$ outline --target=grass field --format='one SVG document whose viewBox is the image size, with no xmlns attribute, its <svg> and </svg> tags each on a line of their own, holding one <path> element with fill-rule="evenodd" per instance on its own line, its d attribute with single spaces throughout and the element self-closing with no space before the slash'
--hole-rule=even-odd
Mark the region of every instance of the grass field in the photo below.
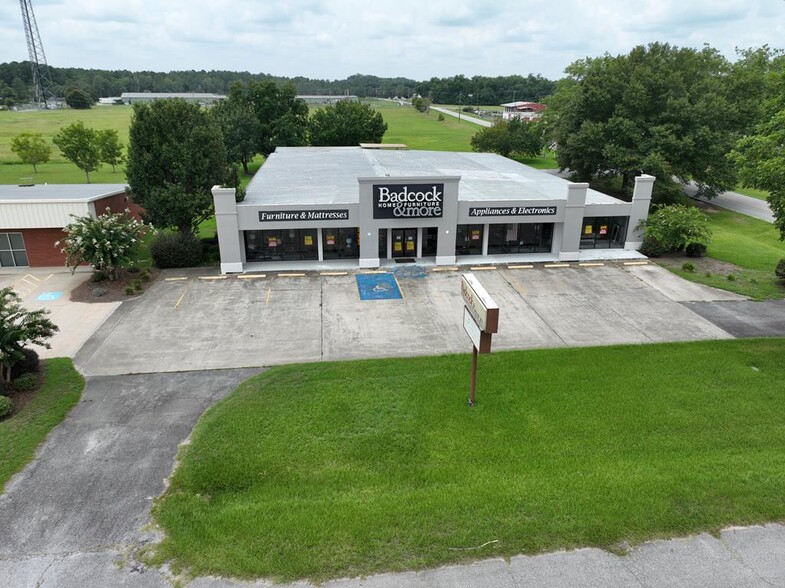
<svg viewBox="0 0 785 588">
<path fill-rule="evenodd" d="M 758 300 L 781 298 L 785 297 L 785 284 L 775 276 L 774 269 L 780 259 L 785 258 L 785 242 L 779 239 L 779 232 L 772 224 L 745 215 L 722 209 L 708 210 L 710 218 L 713 235 L 707 251 L 708 257 L 737 266 L 723 271 L 705 271 L 700 260 L 684 259 L 680 261 L 694 263 L 699 269 L 694 272 L 683 271 L 680 262 L 675 264 L 663 260 L 663 265 L 678 275 L 691 281 L 733 292 Z M 727 277 L 733 276 L 732 281 Z"/>
<path fill-rule="evenodd" d="M 71 360 L 66 358 L 46 359 L 43 386 L 30 402 L 23 407 L 20 412 L 0 422 L 0 492 L 4 488 L 11 476 L 22 469 L 34 456 L 36 448 L 53 428 L 63 420 L 68 412 L 79 400 L 84 384 L 83 378 L 73 367 Z"/>
<path fill-rule="evenodd" d="M 767 191 L 744 187 L 741 186 L 734 189 L 735 192 L 742 194 L 761 200 L 766 200 L 769 194 Z"/>
<path fill-rule="evenodd" d="M 194 573 L 254 577 L 322 579 L 428 567 L 451 562 L 590 545 L 605 547 L 703 531 L 715 532 L 726 525 L 757 523 L 785 518 L 785 362 L 785 340 L 773 339 L 494 353 L 480 358 L 477 407 L 467 408 L 470 362 L 468 355 L 300 365 L 275 368 L 242 384 L 231 396 L 208 411 L 199 422 L 166 494 L 154 506 L 154 516 L 168 536 L 148 557 L 153 563 L 169 559 Z"/>
</svg>

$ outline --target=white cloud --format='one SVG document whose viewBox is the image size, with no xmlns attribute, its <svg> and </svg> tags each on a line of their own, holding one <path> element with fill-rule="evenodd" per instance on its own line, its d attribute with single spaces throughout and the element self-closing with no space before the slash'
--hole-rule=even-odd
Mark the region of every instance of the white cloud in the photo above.
<svg viewBox="0 0 785 588">
<path fill-rule="evenodd" d="M 60 66 L 167 71 L 173 69 L 230 69 L 334 79 L 357 73 L 418 79 L 459 74 L 486 75 L 541 73 L 552 78 L 559 77 L 568 64 L 584 57 L 628 52 L 634 45 L 662 41 L 681 46 L 701 47 L 706 42 L 733 59 L 735 47 L 782 46 L 785 3 L 780 0 L 725 0 L 721 2 L 701 0 L 643 0 L 634 4 L 626 0 L 558 0 L 537 4 L 491 2 L 483 0 L 369 2 L 365 0 L 281 0 L 263 3 L 249 0 L 213 0 L 208 3 L 179 0 L 34 0 L 34 7 L 49 63 Z M 0 61 L 26 60 L 26 47 L 18 5 L 6 2 L 0 9 L 0 27 L 4 42 Z"/>
</svg>

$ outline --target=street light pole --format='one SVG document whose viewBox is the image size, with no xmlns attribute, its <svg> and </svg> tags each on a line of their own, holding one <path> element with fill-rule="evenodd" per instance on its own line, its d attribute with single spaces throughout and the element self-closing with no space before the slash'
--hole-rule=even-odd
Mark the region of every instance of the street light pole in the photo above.
<svg viewBox="0 0 785 588">
<path fill-rule="evenodd" d="M 458 122 L 459 124 L 461 119 L 462 99 L 462 92 L 463 91 L 459 92 L 459 103 L 458 118 Z"/>
</svg>

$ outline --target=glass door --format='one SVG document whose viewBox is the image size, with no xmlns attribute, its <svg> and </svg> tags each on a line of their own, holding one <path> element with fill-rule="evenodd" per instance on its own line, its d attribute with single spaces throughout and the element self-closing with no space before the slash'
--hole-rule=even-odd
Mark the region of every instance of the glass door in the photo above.
<svg viewBox="0 0 785 588">
<path fill-rule="evenodd" d="M 392 229 L 392 258 L 407 257 L 416 257 L 417 251 L 417 228 L 411 229 Z"/>
</svg>

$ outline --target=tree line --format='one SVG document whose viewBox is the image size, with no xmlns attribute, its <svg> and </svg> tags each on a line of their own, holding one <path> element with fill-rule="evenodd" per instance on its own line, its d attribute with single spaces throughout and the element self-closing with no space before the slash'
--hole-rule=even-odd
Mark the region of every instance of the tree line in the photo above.
<svg viewBox="0 0 785 588">
<path fill-rule="evenodd" d="M 302 77 L 290 78 L 261 73 L 225 71 L 178 71 L 166 72 L 86 69 L 80 68 L 59 68 L 50 66 L 54 94 L 63 97 L 71 90 L 78 89 L 93 98 L 120 96 L 124 92 L 190 92 L 227 94 L 233 83 L 268 82 L 294 85 L 297 94 L 310 95 L 349 95 L 386 98 L 411 96 L 419 82 L 404 77 L 388 78 L 357 74 L 341 80 L 313 79 Z M 14 104 L 30 102 L 33 96 L 32 74 L 29 62 L 0 63 L 0 102 L 10 106 Z"/>
</svg>

